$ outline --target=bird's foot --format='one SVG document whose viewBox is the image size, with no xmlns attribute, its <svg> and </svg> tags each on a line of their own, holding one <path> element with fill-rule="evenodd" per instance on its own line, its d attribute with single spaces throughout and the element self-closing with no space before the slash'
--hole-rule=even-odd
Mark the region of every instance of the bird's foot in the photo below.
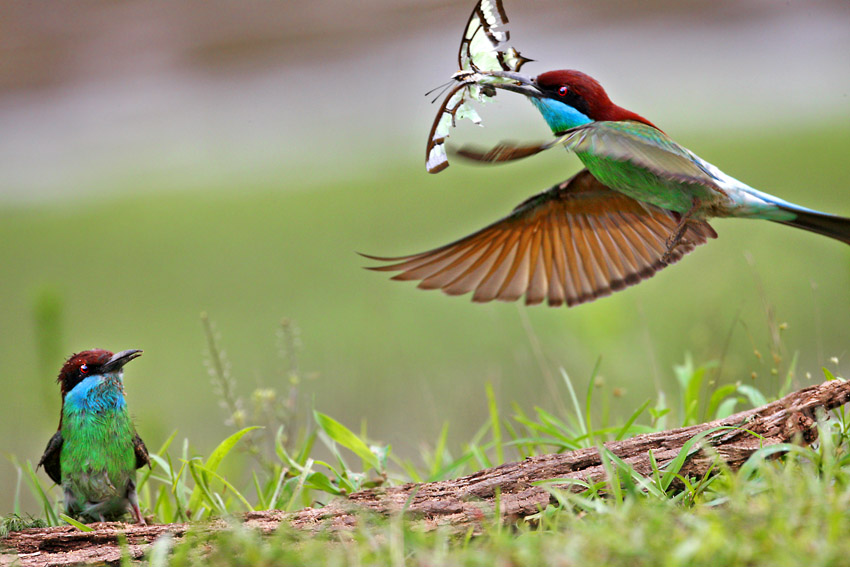
<svg viewBox="0 0 850 567">
<path fill-rule="evenodd" d="M 664 264 L 667 265 L 674 261 L 673 252 L 678 245 L 682 242 L 682 240 L 694 213 L 700 207 L 700 201 L 694 197 L 691 209 L 681 217 L 673 233 L 665 240 L 666 250 L 661 259 Z"/>
<path fill-rule="evenodd" d="M 687 223 L 685 222 L 680 225 L 677 229 L 665 242 L 666 250 L 661 258 L 661 262 L 667 265 L 675 261 L 674 254 L 674 250 L 681 242 L 687 227 Z"/>
<path fill-rule="evenodd" d="M 142 525 L 146 525 L 145 519 L 142 515 L 139 507 L 136 501 L 131 501 L 131 514 L 136 521 L 137 524 Z"/>
</svg>

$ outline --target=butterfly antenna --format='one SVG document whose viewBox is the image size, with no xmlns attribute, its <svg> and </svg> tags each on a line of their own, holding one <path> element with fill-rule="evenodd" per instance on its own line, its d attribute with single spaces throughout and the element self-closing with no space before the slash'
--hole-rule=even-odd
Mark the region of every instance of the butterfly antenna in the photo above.
<svg viewBox="0 0 850 567">
<path fill-rule="evenodd" d="M 442 96 L 452 85 L 454 81 L 450 80 L 448 82 L 438 86 L 426 92 L 424 96 L 428 96 L 438 90 L 440 91 L 431 101 L 431 105 Z"/>
</svg>

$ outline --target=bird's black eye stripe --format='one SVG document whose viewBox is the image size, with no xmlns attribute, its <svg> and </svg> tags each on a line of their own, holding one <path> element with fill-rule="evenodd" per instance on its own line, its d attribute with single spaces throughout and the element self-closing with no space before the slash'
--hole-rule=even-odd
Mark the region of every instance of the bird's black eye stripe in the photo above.
<svg viewBox="0 0 850 567">
<path fill-rule="evenodd" d="M 545 90 L 550 97 L 566 104 L 574 108 L 587 116 L 590 116 L 590 109 L 587 102 L 576 89 L 568 85 L 550 86 Z"/>
</svg>

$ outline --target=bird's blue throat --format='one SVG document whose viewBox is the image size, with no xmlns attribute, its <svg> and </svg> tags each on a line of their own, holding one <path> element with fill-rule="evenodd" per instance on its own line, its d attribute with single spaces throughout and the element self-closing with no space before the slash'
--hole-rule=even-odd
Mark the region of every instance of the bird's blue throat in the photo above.
<svg viewBox="0 0 850 567">
<path fill-rule="evenodd" d="M 556 100 L 545 98 L 529 97 L 530 100 L 539 111 L 553 132 L 557 134 L 576 127 L 593 122 L 589 117 L 572 107 Z"/>
<path fill-rule="evenodd" d="M 124 397 L 121 372 L 116 372 L 103 375 L 88 376 L 74 387 L 66 396 L 64 403 L 65 411 L 102 413 L 106 410 L 115 409 L 122 409 L 126 407 L 126 402 Z"/>
</svg>

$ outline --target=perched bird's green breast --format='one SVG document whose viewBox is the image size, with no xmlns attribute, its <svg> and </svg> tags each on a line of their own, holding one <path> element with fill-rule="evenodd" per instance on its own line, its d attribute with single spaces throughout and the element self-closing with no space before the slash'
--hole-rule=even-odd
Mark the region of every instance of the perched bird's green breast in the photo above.
<svg viewBox="0 0 850 567">
<path fill-rule="evenodd" d="M 135 476 L 135 458 L 133 442 L 134 429 L 127 411 L 123 408 L 106 410 L 97 414 L 66 411 L 63 416 L 62 432 L 64 443 L 60 461 L 63 486 L 75 493 L 79 502 L 107 500 L 113 498 L 124 498 L 129 480 Z"/>
<path fill-rule="evenodd" d="M 135 431 L 118 382 L 110 378 L 94 377 L 83 382 L 66 397 L 60 431 L 64 440 L 60 460 L 62 484 L 66 494 L 66 504 L 72 513 L 84 513 L 94 503 L 99 504 L 98 516 L 122 515 L 126 510 L 126 499 L 129 485 L 135 480 L 136 460 L 134 445 Z"/>
</svg>

